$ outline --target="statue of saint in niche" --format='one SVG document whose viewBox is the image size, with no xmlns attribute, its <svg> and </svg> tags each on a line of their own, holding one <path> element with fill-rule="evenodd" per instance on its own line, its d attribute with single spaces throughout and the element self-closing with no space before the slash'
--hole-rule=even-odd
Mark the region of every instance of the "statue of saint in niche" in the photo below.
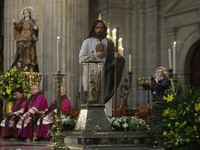
<svg viewBox="0 0 200 150">
<path fill-rule="evenodd" d="M 31 66 L 34 68 L 34 72 L 39 72 L 38 64 L 37 60 L 36 49 L 36 41 L 38 40 L 38 36 L 39 30 L 35 20 L 31 17 L 31 13 L 30 10 L 24 8 L 23 13 L 24 18 L 22 19 L 17 23 L 16 23 L 15 19 L 11 18 L 11 20 L 14 24 L 14 38 L 16 42 L 17 46 L 17 49 L 15 59 L 11 67 L 13 67 L 17 65 L 17 62 L 21 62 L 23 66 L 21 67 L 25 67 L 26 65 Z"/>
</svg>

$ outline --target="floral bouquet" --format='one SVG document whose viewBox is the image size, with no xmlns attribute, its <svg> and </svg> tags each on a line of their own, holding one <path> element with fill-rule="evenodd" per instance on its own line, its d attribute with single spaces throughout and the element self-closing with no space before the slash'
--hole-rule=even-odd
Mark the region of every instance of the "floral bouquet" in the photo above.
<svg viewBox="0 0 200 150">
<path fill-rule="evenodd" d="M 165 91 L 165 96 L 161 97 L 156 97 L 156 102 L 152 103 L 153 106 L 159 108 L 158 112 L 158 116 L 160 116 L 156 118 L 157 123 L 154 123 L 156 124 L 152 126 L 152 132 L 155 138 L 158 142 L 165 143 L 165 148 L 168 150 L 175 150 L 173 149 L 180 150 L 199 150 L 200 138 L 200 90 L 196 91 L 194 91 L 194 89 L 187 87 L 184 90 L 180 82 L 175 86 L 175 90 L 169 90 Z"/>
<path fill-rule="evenodd" d="M 140 119 L 136 117 L 127 117 L 123 116 L 120 118 L 109 117 L 109 122 L 110 120 L 111 127 L 113 131 L 145 131 L 149 130 L 149 125 L 145 124 L 147 123 L 142 119 Z"/>
<path fill-rule="evenodd" d="M 25 80 L 23 79 L 23 75 L 20 73 L 22 72 L 16 69 L 12 68 L 9 71 L 4 74 L 3 73 L 0 77 L 0 100 L 3 101 L 11 101 L 9 100 L 15 101 L 17 100 L 15 96 L 15 90 L 20 86 L 22 86 L 24 91 L 23 95 L 27 98 L 30 94 L 30 87 L 27 83 L 26 85 L 27 79 Z"/>
<path fill-rule="evenodd" d="M 71 119 L 69 115 L 66 119 L 64 115 L 62 117 L 62 121 L 61 132 L 64 131 L 73 131 L 74 128 L 76 124 L 76 120 L 75 119 Z M 49 129 L 49 133 L 56 133 L 57 131 L 57 126 L 55 125 L 53 125 L 51 129 L 50 131 Z"/>
</svg>

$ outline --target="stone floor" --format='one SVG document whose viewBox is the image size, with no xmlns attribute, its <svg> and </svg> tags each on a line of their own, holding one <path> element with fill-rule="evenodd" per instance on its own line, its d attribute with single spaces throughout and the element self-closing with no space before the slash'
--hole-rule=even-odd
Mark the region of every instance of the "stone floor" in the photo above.
<svg viewBox="0 0 200 150">
<path fill-rule="evenodd" d="M 42 142 L 44 141 L 39 142 L 31 141 L 29 140 L 24 142 L 20 142 L 13 139 L 8 140 L 2 139 L 0 136 L 0 150 L 50 150 L 52 145 L 55 143 L 53 142 Z M 164 150 L 164 149 L 160 147 L 155 147 L 157 148 L 142 148 L 142 150 Z M 84 150 L 84 147 L 83 149 L 81 148 L 74 147 L 70 147 L 69 146 L 70 150 Z M 93 149 L 92 147 L 92 150 L 103 150 L 100 148 L 95 148 Z M 112 148 L 109 149 L 112 150 Z"/>
<path fill-rule="evenodd" d="M 0 150 L 50 150 L 50 147 L 47 146 L 51 144 L 50 142 L 38 142 L 27 140 L 29 141 L 20 142 L 13 139 L 6 140 L 1 138 L 0 139 Z"/>
</svg>

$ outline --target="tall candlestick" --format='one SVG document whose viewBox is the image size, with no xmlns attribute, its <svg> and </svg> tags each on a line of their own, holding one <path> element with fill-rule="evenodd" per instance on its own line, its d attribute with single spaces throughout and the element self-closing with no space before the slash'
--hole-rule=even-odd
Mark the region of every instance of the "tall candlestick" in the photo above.
<svg viewBox="0 0 200 150">
<path fill-rule="evenodd" d="M 175 75 L 176 72 L 176 41 L 174 41 L 173 50 L 173 69 Z"/>
<path fill-rule="evenodd" d="M 57 71 L 60 71 L 59 56 L 59 44 L 60 38 L 61 37 L 57 36 Z"/>
<path fill-rule="evenodd" d="M 171 49 L 168 49 L 168 53 L 169 63 L 169 68 L 173 67 L 172 66 L 171 57 Z"/>
<path fill-rule="evenodd" d="M 131 54 L 129 54 L 129 72 L 131 72 Z"/>
</svg>

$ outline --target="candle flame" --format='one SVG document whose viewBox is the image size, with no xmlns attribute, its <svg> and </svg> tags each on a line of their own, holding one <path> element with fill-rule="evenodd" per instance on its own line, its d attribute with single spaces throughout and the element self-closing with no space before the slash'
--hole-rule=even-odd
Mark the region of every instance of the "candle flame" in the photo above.
<svg viewBox="0 0 200 150">
<path fill-rule="evenodd" d="M 61 37 L 57 36 L 57 40 L 60 40 L 60 38 Z"/>
<path fill-rule="evenodd" d="M 121 39 L 120 37 L 118 41 L 122 41 L 122 37 Z"/>
<path fill-rule="evenodd" d="M 174 41 L 174 45 L 176 45 L 176 41 Z"/>
<path fill-rule="evenodd" d="M 112 32 L 113 33 L 117 31 L 116 29 L 113 29 Z"/>
</svg>

